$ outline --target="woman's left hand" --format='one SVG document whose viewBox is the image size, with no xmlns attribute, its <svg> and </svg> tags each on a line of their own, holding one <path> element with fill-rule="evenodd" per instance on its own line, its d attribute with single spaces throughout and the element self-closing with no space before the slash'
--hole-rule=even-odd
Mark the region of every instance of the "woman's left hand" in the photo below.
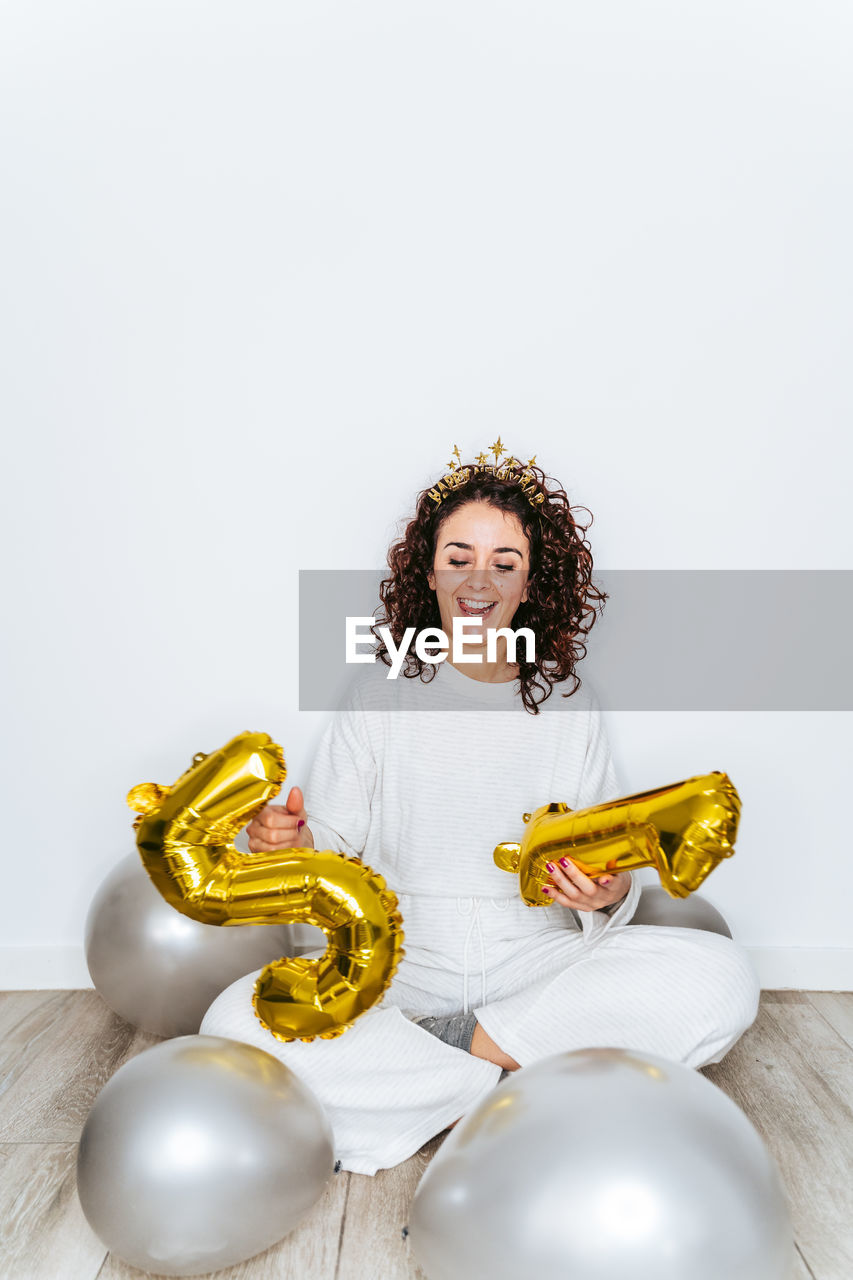
<svg viewBox="0 0 853 1280">
<path fill-rule="evenodd" d="M 627 894 L 631 881 L 630 873 L 626 872 L 605 875 L 596 880 L 589 878 L 569 858 L 563 858 L 556 862 L 546 864 L 554 886 L 545 886 L 542 891 L 544 895 L 566 907 L 582 911 L 598 910 L 620 901 Z"/>
</svg>

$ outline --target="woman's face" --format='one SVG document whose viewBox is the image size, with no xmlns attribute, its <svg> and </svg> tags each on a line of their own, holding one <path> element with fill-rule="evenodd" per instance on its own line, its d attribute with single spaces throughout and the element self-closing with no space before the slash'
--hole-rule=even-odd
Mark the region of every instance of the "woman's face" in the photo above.
<svg viewBox="0 0 853 1280">
<path fill-rule="evenodd" d="M 519 605 L 527 599 L 527 586 L 530 567 L 530 544 L 517 518 L 485 502 L 470 501 L 455 509 L 439 528 L 432 569 L 428 576 L 429 587 L 436 593 L 441 619 L 441 628 L 451 637 L 454 617 L 483 618 L 483 648 L 486 629 L 510 627 Z M 476 631 L 471 628 L 472 639 L 466 638 L 466 650 L 477 651 Z"/>
</svg>

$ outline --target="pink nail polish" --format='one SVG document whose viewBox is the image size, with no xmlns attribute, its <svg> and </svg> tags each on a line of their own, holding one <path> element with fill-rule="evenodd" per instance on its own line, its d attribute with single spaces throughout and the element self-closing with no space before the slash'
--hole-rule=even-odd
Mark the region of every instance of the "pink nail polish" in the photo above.
<svg viewBox="0 0 853 1280">
<path fill-rule="evenodd" d="M 297 824 L 297 829 L 299 832 L 303 828 L 305 824 L 305 820 L 299 820 Z"/>
<path fill-rule="evenodd" d="M 550 895 L 551 890 L 547 887 L 543 887 L 542 889 L 542 893 L 546 895 Z"/>
<path fill-rule="evenodd" d="M 554 864 L 551 862 L 546 862 L 546 868 L 552 873 L 555 869 Z"/>
<path fill-rule="evenodd" d="M 560 865 L 565 868 L 568 867 L 568 859 L 564 858 L 560 858 Z"/>
</svg>

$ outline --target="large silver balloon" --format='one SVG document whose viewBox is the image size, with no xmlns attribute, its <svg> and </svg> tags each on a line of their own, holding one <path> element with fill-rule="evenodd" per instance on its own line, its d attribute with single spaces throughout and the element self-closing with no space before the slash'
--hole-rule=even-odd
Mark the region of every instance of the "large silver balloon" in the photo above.
<svg viewBox="0 0 853 1280">
<path fill-rule="evenodd" d="M 737 1105 L 699 1073 L 663 1058 L 616 1049 L 589 1049 L 554 1056 L 512 1074 L 456 1126 L 425 1172 L 413 1202 L 409 1226 L 414 1255 L 430 1280 L 517 1280 L 523 1276 L 553 1280 L 784 1280 L 792 1248 L 791 1225 L 777 1170 L 761 1138 Z"/>
<path fill-rule="evenodd" d="M 332 1134 L 322 1106 L 304 1083 L 277 1058 L 250 1045 L 214 1036 L 189 1036 L 160 1043 L 122 1066 L 99 1094 L 83 1128 L 78 1154 L 77 1181 L 82 1209 L 95 1232 L 112 1251 L 136 1267 L 164 1275 L 195 1275 L 233 1265 L 271 1246 L 289 1232 L 318 1199 L 333 1169 Z"/>
<path fill-rule="evenodd" d="M 731 938 L 733 934 L 723 916 L 711 903 L 694 893 L 683 899 L 673 899 L 662 887 L 649 885 L 642 889 L 636 910 L 628 924 L 675 926 L 710 931 Z"/>
<path fill-rule="evenodd" d="M 136 852 L 119 862 L 97 890 L 88 913 L 85 930 L 86 959 L 93 984 L 107 1004 L 124 1019 L 145 1030 L 166 1037 L 196 1033 L 210 1004 L 230 983 L 281 956 L 298 954 L 317 931 L 298 926 L 250 926 L 223 928 L 199 923 L 184 916 L 167 903 L 151 882 Z"/>
</svg>

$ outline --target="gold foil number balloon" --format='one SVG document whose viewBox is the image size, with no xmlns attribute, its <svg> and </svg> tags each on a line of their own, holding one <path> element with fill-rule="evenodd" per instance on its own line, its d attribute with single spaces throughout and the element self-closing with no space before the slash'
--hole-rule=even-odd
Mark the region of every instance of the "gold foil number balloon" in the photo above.
<svg viewBox="0 0 853 1280">
<path fill-rule="evenodd" d="M 519 875 L 521 897 L 530 905 L 547 906 L 552 904 L 542 898 L 542 887 L 552 883 L 545 863 L 567 856 L 592 878 L 645 866 L 657 868 L 663 888 L 674 898 L 683 898 L 698 888 L 720 860 L 732 856 L 741 805 L 737 791 L 725 773 L 717 772 L 573 812 L 565 803 L 552 803 L 523 816 L 528 828 L 521 843 L 502 843 L 494 850 L 494 861 L 500 868 Z"/>
<path fill-rule="evenodd" d="M 265 734 L 243 733 L 210 755 L 195 755 L 191 768 L 170 788 L 145 783 L 130 790 L 127 804 L 142 817 L 136 818 L 137 845 L 148 874 L 164 898 L 181 913 L 201 922 L 226 926 L 296 922 L 317 926 L 326 933 L 329 945 L 321 960 L 286 956 L 266 966 L 257 980 L 253 1000 L 258 1019 L 280 1040 L 331 1038 L 341 1034 L 357 1017 L 378 1001 L 389 985 L 402 954 L 403 932 L 397 899 L 380 876 L 359 861 L 334 852 L 294 848 L 260 854 L 242 853 L 232 844 L 237 833 L 277 794 L 287 774 L 281 748 Z"/>
</svg>

